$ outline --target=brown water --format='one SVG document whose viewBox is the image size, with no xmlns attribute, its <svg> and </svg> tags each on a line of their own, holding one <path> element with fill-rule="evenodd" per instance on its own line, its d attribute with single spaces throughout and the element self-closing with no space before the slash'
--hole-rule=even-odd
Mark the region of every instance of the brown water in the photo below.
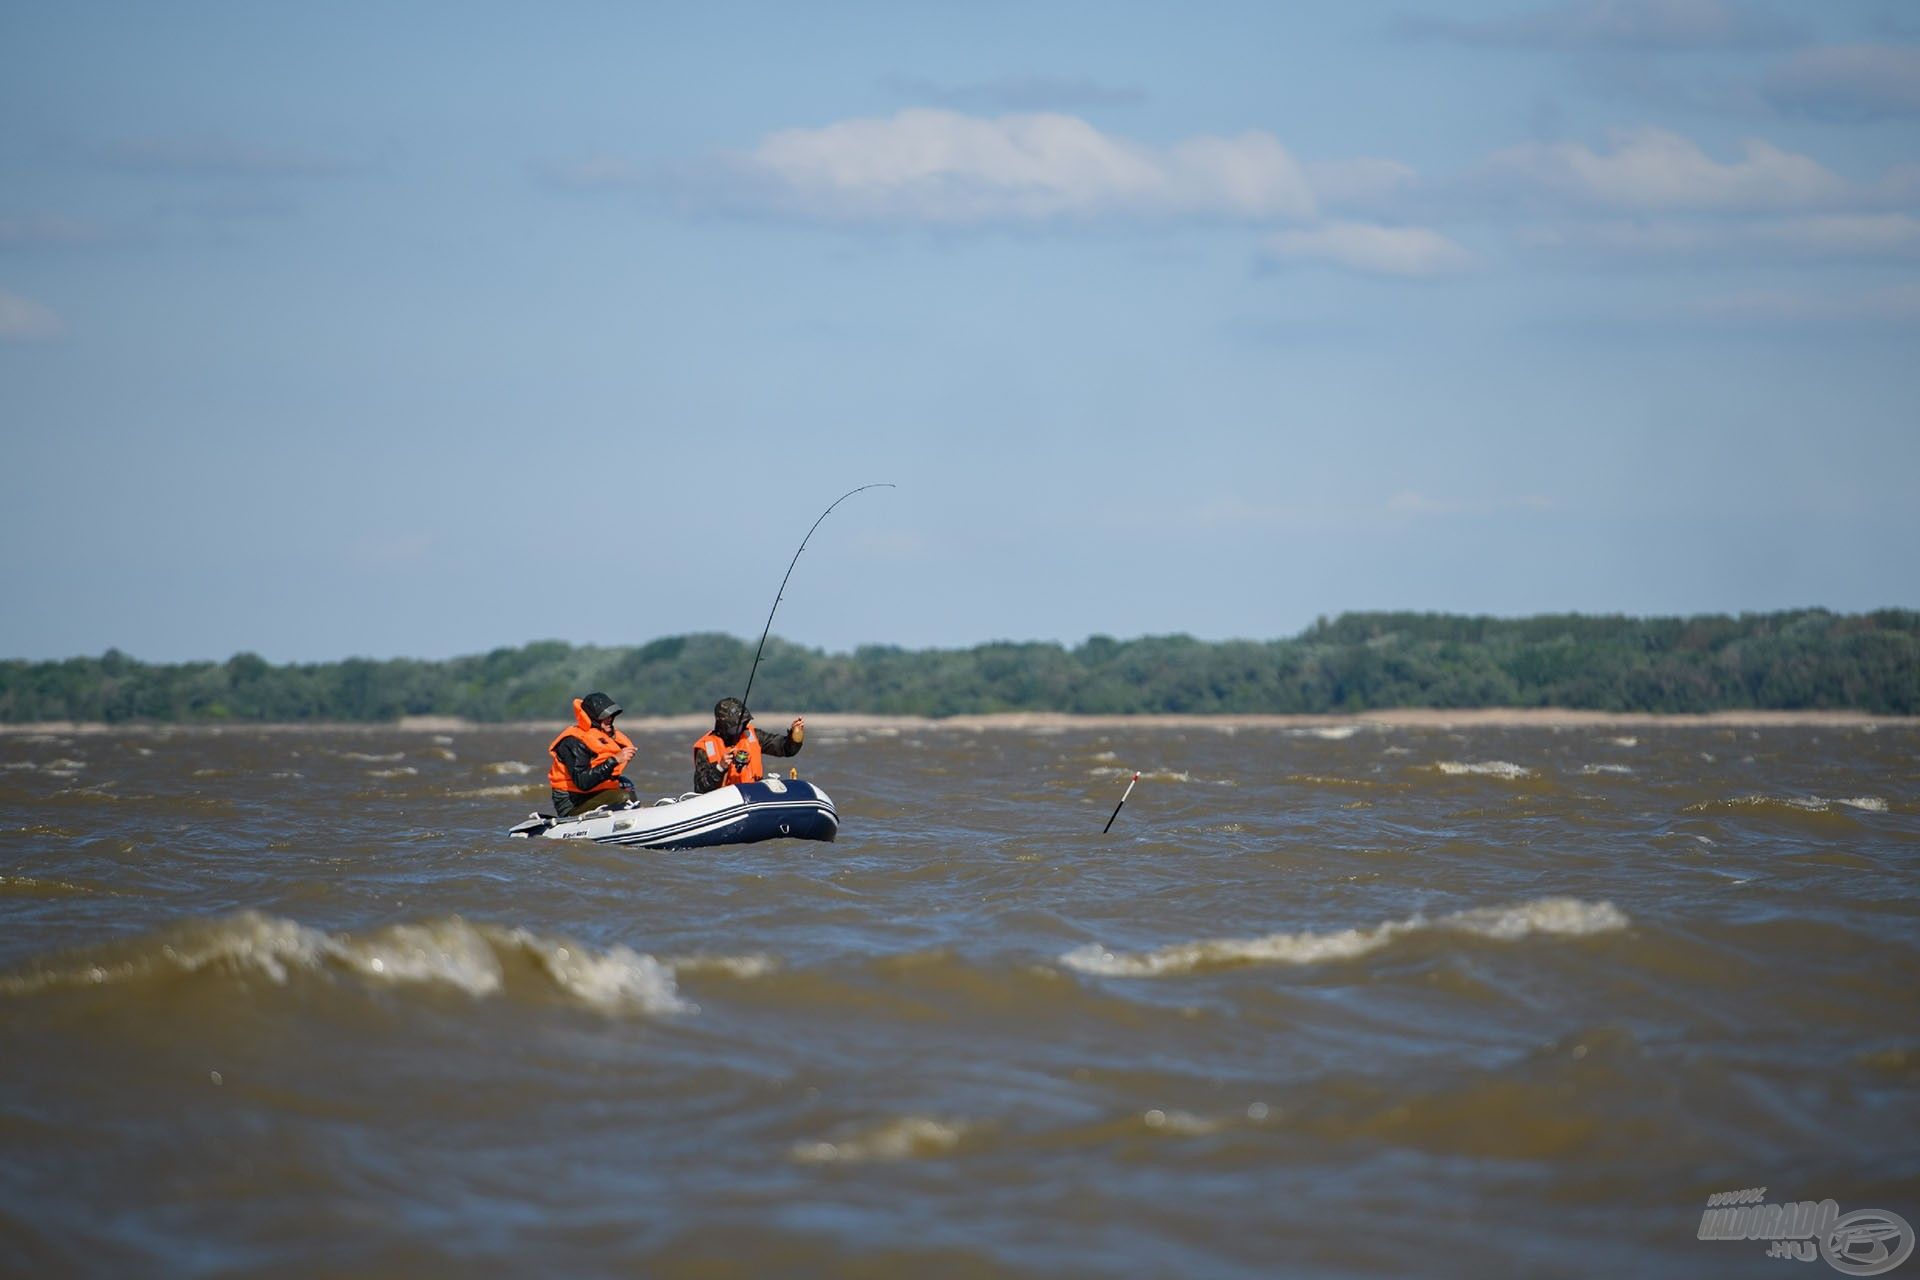
<svg viewBox="0 0 1920 1280">
<path fill-rule="evenodd" d="M 357 731 L 0 738 L 0 1269 L 15 1273 L 1229 1276 L 1770 1275 L 1765 1243 L 1696 1240 L 1706 1196 L 1746 1187 L 1920 1218 L 1920 731 L 1823 729 L 837 731 L 818 727 L 798 763 L 841 807 L 842 841 L 661 853 L 503 840 L 499 833 L 543 800 L 542 733 Z M 679 792 L 690 734 L 640 736 L 643 791 Z M 1145 773 L 1110 837 L 1098 833 L 1132 768 Z"/>
</svg>

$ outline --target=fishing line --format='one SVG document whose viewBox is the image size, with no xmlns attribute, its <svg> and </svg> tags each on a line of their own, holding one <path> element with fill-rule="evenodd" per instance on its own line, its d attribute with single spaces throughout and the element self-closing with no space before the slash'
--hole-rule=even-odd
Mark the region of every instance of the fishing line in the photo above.
<svg viewBox="0 0 1920 1280">
<path fill-rule="evenodd" d="M 831 511 L 848 498 L 867 489 L 879 487 L 897 487 L 890 483 L 880 482 L 861 486 L 844 494 L 828 507 L 813 524 L 797 550 L 782 580 L 757 649 L 744 694 L 741 701 L 747 703 L 753 681 L 767 640 L 774 614 L 783 597 L 785 587 L 798 560 L 812 534 Z"/>
</svg>

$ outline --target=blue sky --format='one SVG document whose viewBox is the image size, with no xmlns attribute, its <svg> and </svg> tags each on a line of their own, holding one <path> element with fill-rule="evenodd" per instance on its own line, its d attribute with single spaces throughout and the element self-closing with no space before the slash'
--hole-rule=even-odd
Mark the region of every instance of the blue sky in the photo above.
<svg viewBox="0 0 1920 1280">
<path fill-rule="evenodd" d="M 857 483 L 893 482 L 836 510 L 797 567 L 775 632 L 826 648 L 1165 633 L 1272 638 L 1348 608 L 1656 613 L 1920 605 L 1920 14 L 1902 2 L 1768 5 L 1706 0 L 1349 4 L 293 5 L 0 4 L 0 656 L 46 658 L 121 649 L 143 658 L 446 656 L 547 637 L 615 644 L 704 629 L 756 636 L 788 558 L 818 512 Z"/>
</svg>

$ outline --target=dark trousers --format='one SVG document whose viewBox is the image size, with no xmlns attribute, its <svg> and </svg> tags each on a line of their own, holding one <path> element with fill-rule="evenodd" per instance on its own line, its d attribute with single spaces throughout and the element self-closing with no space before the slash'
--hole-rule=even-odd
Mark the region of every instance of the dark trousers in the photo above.
<svg viewBox="0 0 1920 1280">
<path fill-rule="evenodd" d="M 621 787 L 593 793 L 572 792 L 555 789 L 550 792 L 556 817 L 569 817 L 598 808 L 623 804 L 635 796 L 631 790 Z"/>
</svg>

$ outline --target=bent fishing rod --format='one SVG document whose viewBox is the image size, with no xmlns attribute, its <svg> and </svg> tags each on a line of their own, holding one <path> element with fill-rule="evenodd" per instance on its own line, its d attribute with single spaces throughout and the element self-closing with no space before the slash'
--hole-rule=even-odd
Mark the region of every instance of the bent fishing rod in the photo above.
<svg viewBox="0 0 1920 1280">
<path fill-rule="evenodd" d="M 897 487 L 890 483 L 880 482 L 861 486 L 844 494 L 828 507 L 811 526 L 791 561 L 778 590 L 757 648 L 752 667 L 741 702 L 747 703 L 751 688 L 768 636 L 774 615 L 784 595 L 784 590 L 798 561 L 813 533 L 832 510 L 854 494 L 876 487 Z"/>
</svg>

